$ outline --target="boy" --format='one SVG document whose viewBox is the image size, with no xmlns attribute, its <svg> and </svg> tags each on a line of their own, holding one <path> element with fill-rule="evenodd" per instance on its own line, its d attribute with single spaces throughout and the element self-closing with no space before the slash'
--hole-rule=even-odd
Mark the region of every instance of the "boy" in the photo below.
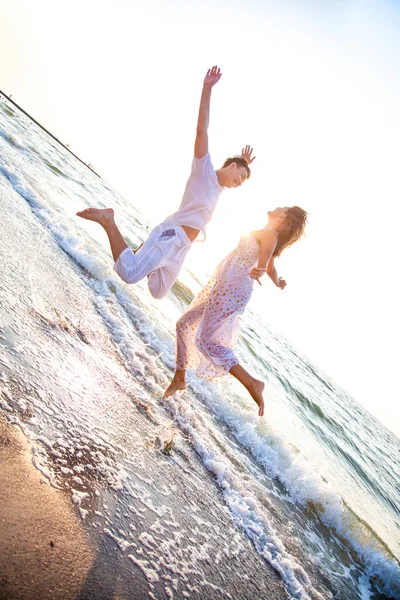
<svg viewBox="0 0 400 600">
<path fill-rule="evenodd" d="M 150 233 L 149 237 L 135 252 L 130 249 L 123 238 L 115 222 L 113 209 L 102 209 L 90 208 L 76 213 L 80 217 L 97 222 L 104 228 L 108 236 L 115 264 L 114 268 L 118 275 L 127 283 L 135 283 L 148 276 L 148 289 L 154 298 L 161 299 L 168 293 L 178 276 L 185 257 L 193 242 L 201 232 L 204 240 L 206 225 L 211 218 L 221 193 L 226 188 L 239 187 L 250 175 L 249 165 L 255 157 L 251 158 L 252 150 L 248 145 L 242 151 L 242 155 L 228 158 L 220 169 L 214 171 L 208 151 L 208 130 L 211 94 L 212 87 L 219 81 L 221 74 L 219 67 L 215 66 L 208 70 L 204 81 L 200 104 L 192 168 L 179 210 L 168 217 Z"/>
</svg>

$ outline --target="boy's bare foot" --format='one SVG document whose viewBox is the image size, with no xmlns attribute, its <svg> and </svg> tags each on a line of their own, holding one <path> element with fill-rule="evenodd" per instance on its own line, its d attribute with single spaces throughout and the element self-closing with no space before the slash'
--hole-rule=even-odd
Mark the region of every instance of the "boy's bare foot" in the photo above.
<svg viewBox="0 0 400 600">
<path fill-rule="evenodd" d="M 249 386 L 249 391 L 252 397 L 260 408 L 258 414 L 261 418 L 264 414 L 264 408 L 263 391 L 265 386 L 264 382 L 254 379 L 250 387 Z"/>
<path fill-rule="evenodd" d="M 83 210 L 76 213 L 76 215 L 82 218 L 96 222 L 97 222 L 104 227 L 113 223 L 114 223 L 114 210 L 110 208 L 103 209 L 93 208 L 88 208 Z"/>
<path fill-rule="evenodd" d="M 186 389 L 186 383 L 184 379 L 180 378 L 174 377 L 171 383 L 165 392 L 163 396 L 163 399 L 165 399 L 172 395 L 177 391 Z"/>
</svg>

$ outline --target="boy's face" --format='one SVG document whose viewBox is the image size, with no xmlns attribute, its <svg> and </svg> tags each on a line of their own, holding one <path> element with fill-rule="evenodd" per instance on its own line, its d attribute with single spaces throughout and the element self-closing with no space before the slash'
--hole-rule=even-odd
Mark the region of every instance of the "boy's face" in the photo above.
<svg viewBox="0 0 400 600">
<path fill-rule="evenodd" d="M 227 183 L 226 187 L 231 188 L 240 187 L 247 179 L 247 170 L 244 166 L 239 166 L 235 163 L 231 163 L 227 168 Z"/>
</svg>

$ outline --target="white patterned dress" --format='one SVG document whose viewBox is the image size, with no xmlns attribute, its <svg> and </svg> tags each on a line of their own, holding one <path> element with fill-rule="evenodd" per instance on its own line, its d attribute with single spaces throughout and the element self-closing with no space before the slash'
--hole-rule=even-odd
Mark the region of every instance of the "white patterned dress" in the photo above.
<svg viewBox="0 0 400 600">
<path fill-rule="evenodd" d="M 227 374 L 238 361 L 233 350 L 236 343 L 239 325 L 239 319 L 251 297 L 254 281 L 249 274 L 251 269 L 257 264 L 259 257 L 259 246 L 254 237 L 249 233 L 242 236 L 238 245 L 218 266 L 215 272 L 205 287 L 194 299 L 178 321 L 176 327 L 177 339 L 176 370 L 194 368 L 198 376 L 207 380 L 215 380 Z"/>
</svg>

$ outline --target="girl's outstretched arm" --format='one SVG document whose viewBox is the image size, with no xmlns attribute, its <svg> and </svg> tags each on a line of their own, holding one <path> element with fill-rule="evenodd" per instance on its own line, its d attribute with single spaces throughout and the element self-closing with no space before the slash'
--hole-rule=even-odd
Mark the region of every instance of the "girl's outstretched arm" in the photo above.
<svg viewBox="0 0 400 600">
<path fill-rule="evenodd" d="M 259 260 L 257 266 L 253 268 L 250 272 L 250 277 L 258 281 L 261 286 L 260 278 L 266 271 L 268 274 L 268 267 L 270 262 L 273 257 L 273 253 L 277 243 L 278 237 L 277 232 L 272 229 L 268 229 L 263 231 L 259 238 L 260 246 L 259 256 Z"/>
<path fill-rule="evenodd" d="M 266 272 L 275 285 L 281 289 L 283 289 L 286 285 L 286 281 L 282 278 L 278 276 L 274 263 L 274 257 L 272 256 L 268 264 Z"/>
</svg>

